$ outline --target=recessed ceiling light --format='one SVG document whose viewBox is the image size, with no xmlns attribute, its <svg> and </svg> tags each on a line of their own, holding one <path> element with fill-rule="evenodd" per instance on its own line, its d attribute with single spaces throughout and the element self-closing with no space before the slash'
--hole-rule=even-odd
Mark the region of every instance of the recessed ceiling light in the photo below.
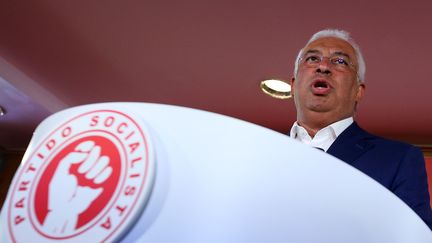
<svg viewBox="0 0 432 243">
<path fill-rule="evenodd" d="M 291 98 L 291 87 L 287 82 L 280 80 L 272 79 L 268 79 L 270 80 L 265 80 L 261 82 L 260 87 L 263 92 L 271 96 L 272 97 L 280 99 L 287 99 Z"/>
<path fill-rule="evenodd" d="M 0 107 L 0 116 L 2 116 L 6 114 L 6 110 L 1 106 Z"/>
</svg>

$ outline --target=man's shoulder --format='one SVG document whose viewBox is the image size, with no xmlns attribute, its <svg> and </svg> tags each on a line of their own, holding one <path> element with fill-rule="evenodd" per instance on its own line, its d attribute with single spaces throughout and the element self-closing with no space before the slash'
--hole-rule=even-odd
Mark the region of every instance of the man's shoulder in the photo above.
<svg viewBox="0 0 432 243">
<path fill-rule="evenodd" d="M 394 139 L 389 138 L 385 138 L 385 137 L 373 134 L 360 127 L 357 123 L 354 122 L 351 126 L 353 126 L 354 132 L 360 134 L 361 138 L 362 139 L 367 142 L 379 148 L 386 148 L 393 151 L 401 151 L 414 150 L 418 150 L 420 149 L 413 145 L 406 142 L 401 141 Z"/>
</svg>

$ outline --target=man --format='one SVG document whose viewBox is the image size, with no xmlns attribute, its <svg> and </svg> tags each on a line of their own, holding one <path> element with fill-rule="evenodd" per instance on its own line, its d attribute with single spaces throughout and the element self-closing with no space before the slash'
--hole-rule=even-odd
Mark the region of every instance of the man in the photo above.
<svg viewBox="0 0 432 243">
<path fill-rule="evenodd" d="M 432 212 L 430 206 L 426 172 L 424 159 L 420 150 L 414 146 L 378 137 L 368 133 L 358 126 L 353 119 L 357 105 L 361 100 L 365 91 L 365 63 L 359 48 L 347 32 L 338 30 L 324 30 L 314 34 L 304 48 L 300 51 L 295 64 L 294 77 L 291 81 L 292 92 L 297 112 L 297 120 L 291 129 L 290 136 L 302 142 L 318 148 L 344 161 L 368 175 L 383 185 L 399 197 L 419 215 L 432 230 Z"/>
</svg>

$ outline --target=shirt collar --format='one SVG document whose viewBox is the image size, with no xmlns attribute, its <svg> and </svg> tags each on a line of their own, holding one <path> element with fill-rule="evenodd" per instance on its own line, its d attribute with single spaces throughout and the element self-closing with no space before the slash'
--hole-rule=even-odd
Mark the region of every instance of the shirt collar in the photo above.
<svg viewBox="0 0 432 243">
<path fill-rule="evenodd" d="M 330 125 L 333 129 L 334 133 L 335 132 L 337 138 L 346 128 L 347 128 L 354 122 L 353 117 L 349 117 L 334 123 Z"/>
<path fill-rule="evenodd" d="M 349 117 L 331 124 L 325 128 L 330 127 L 331 127 L 334 132 L 336 137 L 340 135 L 345 129 L 353 123 L 353 117 Z M 290 131 L 290 137 L 295 138 L 296 138 L 298 132 L 300 128 L 305 129 L 299 125 L 297 121 L 295 121 Z"/>
<path fill-rule="evenodd" d="M 296 121 L 293 125 L 290 131 L 290 137 L 291 137 L 303 143 L 311 145 L 311 146 L 323 148 L 326 151 L 330 146 L 343 131 L 353 123 L 353 117 L 348 118 L 344 119 L 331 124 L 330 125 L 319 130 L 316 134 L 314 138 L 310 137 L 306 130 L 302 127 Z"/>
</svg>

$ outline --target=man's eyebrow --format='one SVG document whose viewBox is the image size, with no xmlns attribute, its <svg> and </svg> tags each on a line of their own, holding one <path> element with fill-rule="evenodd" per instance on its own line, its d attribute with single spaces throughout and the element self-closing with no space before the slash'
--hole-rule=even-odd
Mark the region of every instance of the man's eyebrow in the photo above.
<svg viewBox="0 0 432 243">
<path fill-rule="evenodd" d="M 342 51 L 336 51 L 331 55 L 338 55 L 345 56 L 349 58 L 350 58 L 352 57 L 348 54 Z M 307 50 L 304 54 L 310 54 L 310 53 L 314 54 L 318 53 L 319 55 L 321 52 L 321 51 L 314 49 L 309 49 L 311 50 Z"/>
<path fill-rule="evenodd" d="M 332 54 L 334 55 L 339 55 L 344 56 L 350 58 L 351 58 L 350 55 L 349 55 L 346 53 L 341 51 L 337 51 Z"/>
<path fill-rule="evenodd" d="M 322 53 L 318 50 L 314 49 L 309 49 L 311 50 L 307 50 L 304 54 L 310 54 L 311 53 L 315 54 L 318 53 Z"/>
</svg>

